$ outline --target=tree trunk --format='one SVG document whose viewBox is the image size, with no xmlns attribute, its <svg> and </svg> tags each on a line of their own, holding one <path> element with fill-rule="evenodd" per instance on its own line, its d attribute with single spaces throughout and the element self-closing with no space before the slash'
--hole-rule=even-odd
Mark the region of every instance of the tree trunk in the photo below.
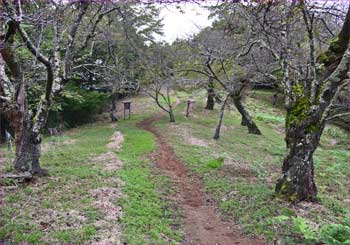
<svg viewBox="0 0 350 245">
<path fill-rule="evenodd" d="M 246 117 L 243 117 L 242 115 L 241 124 L 243 126 L 248 126 L 248 123 Z"/>
<path fill-rule="evenodd" d="M 175 122 L 175 118 L 172 107 L 170 105 L 169 110 L 168 114 L 169 113 L 170 122 Z"/>
<path fill-rule="evenodd" d="M 44 176 L 42 175 L 47 175 L 47 170 L 41 168 L 39 159 L 41 155 L 41 138 L 40 133 L 35 130 L 33 126 L 32 121 L 30 114 L 28 114 L 22 128 L 22 133 L 20 136 L 21 141 L 19 145 L 17 145 L 16 156 L 14 164 L 15 169 L 20 172 L 29 172 L 35 175 Z"/>
<path fill-rule="evenodd" d="M 6 114 L 6 116 L 9 122 L 10 127 L 11 127 L 14 132 L 14 141 L 16 148 L 16 154 L 17 154 L 20 147 L 22 141 L 23 131 L 24 117 L 24 113 L 18 110 L 14 110 L 16 109 L 12 110 L 9 110 Z"/>
<path fill-rule="evenodd" d="M 259 129 L 255 123 L 250 116 L 248 112 L 244 107 L 241 101 L 241 98 L 239 97 L 235 97 L 234 95 L 233 100 L 235 105 L 237 109 L 241 115 L 242 116 L 242 120 L 241 124 L 248 127 L 248 132 L 254 134 L 261 135 L 261 133 Z"/>
<path fill-rule="evenodd" d="M 21 141 L 19 147 L 16 151 L 16 157 L 14 162 L 15 170 L 23 172 L 28 171 L 35 175 L 43 176 L 48 174 L 47 170 L 41 168 L 39 159 L 41 155 L 41 137 L 40 132 L 44 127 L 46 123 L 48 115 L 49 105 L 46 101 L 40 101 L 37 110 L 36 114 L 34 118 L 32 118 L 32 114 L 27 110 L 23 121 L 22 130 Z"/>
<path fill-rule="evenodd" d="M 278 92 L 276 93 L 272 96 L 272 102 L 273 106 L 276 106 L 278 99 Z"/>
<path fill-rule="evenodd" d="M 118 121 L 118 119 L 116 113 L 116 99 L 114 96 L 111 100 L 110 111 L 110 117 L 112 122 Z"/>
<path fill-rule="evenodd" d="M 216 140 L 220 138 L 220 134 L 222 122 L 224 114 L 225 107 L 227 102 L 228 96 L 223 103 L 220 110 L 219 114 L 219 118 L 217 126 L 215 130 L 214 137 L 213 135 L 213 139 L 217 139 Z"/>
<path fill-rule="evenodd" d="M 287 125 L 286 138 L 287 149 L 288 151 L 283 163 L 282 172 L 283 176 L 279 179 L 276 185 L 276 196 L 284 198 L 293 201 L 316 201 L 317 189 L 314 180 L 314 172 L 313 155 L 318 146 L 324 128 L 324 124 L 320 126 L 316 123 L 305 126 Z"/>
<path fill-rule="evenodd" d="M 210 88 L 209 90 L 208 88 L 207 101 L 205 109 L 209 110 L 213 110 L 214 108 L 215 103 L 214 98 L 215 100 L 215 94 L 214 90 Z"/>
</svg>

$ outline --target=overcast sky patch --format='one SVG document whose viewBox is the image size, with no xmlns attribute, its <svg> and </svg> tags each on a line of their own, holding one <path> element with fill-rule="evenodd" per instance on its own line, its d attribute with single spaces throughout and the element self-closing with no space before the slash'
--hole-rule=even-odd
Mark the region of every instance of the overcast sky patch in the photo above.
<svg viewBox="0 0 350 245">
<path fill-rule="evenodd" d="M 162 6 L 160 16 L 163 20 L 164 27 L 163 28 L 164 36 L 156 35 L 156 41 L 165 41 L 171 43 L 178 38 L 181 39 L 186 38 L 194 34 L 198 33 L 201 29 L 211 25 L 213 20 L 208 18 L 210 11 L 194 3 L 185 3 L 176 5 L 181 7 L 181 10 L 179 9 L 173 4 L 165 6 L 166 7 Z"/>
</svg>

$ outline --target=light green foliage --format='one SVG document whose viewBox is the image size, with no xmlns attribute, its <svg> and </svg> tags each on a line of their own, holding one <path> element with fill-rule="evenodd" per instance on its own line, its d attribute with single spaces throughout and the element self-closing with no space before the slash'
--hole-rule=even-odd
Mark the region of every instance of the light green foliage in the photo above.
<svg viewBox="0 0 350 245">
<path fill-rule="evenodd" d="M 210 168 L 211 169 L 217 169 L 222 167 L 224 162 L 224 158 L 220 157 L 221 158 L 213 159 L 207 162 L 206 167 Z"/>
<path fill-rule="evenodd" d="M 293 218 L 293 222 L 295 231 L 302 234 L 304 236 L 305 240 L 305 242 L 310 243 L 317 241 L 317 236 L 315 230 L 311 227 L 310 226 L 304 218 L 300 217 L 295 217 L 297 218 Z"/>
<path fill-rule="evenodd" d="M 329 50 L 335 53 L 337 53 L 342 49 L 343 49 L 345 48 L 341 46 L 343 45 L 341 45 L 339 37 L 338 36 L 334 38 L 330 41 L 329 46 Z"/>
<path fill-rule="evenodd" d="M 261 112 L 257 112 L 256 115 L 257 120 L 259 121 L 275 123 L 283 123 L 285 122 L 285 118 L 278 116 L 268 114 Z"/>
<path fill-rule="evenodd" d="M 284 215 L 281 215 L 274 217 L 270 219 L 271 223 L 274 224 L 280 224 L 290 219 L 289 218 L 289 217 Z"/>
<path fill-rule="evenodd" d="M 320 240 L 326 244 L 350 244 L 350 226 L 346 225 L 338 224 L 330 224 L 322 227 L 320 233 Z"/>
</svg>

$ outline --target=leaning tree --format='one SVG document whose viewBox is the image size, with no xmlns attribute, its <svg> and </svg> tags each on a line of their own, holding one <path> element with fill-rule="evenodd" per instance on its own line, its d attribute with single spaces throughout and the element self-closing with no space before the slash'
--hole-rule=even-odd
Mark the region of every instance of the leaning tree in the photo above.
<svg viewBox="0 0 350 245">
<path fill-rule="evenodd" d="M 330 32 L 332 26 L 337 28 L 336 22 L 330 21 L 334 18 L 338 18 L 344 4 L 339 2 L 323 3 L 301 0 L 291 1 L 270 1 L 258 4 L 244 4 L 236 5 L 241 9 L 240 13 L 242 18 L 246 19 L 250 24 L 252 36 L 249 44 L 251 49 L 256 46 L 263 52 L 267 52 L 274 58 L 284 93 L 286 113 L 286 132 L 285 138 L 287 150 L 282 169 L 282 175 L 276 185 L 276 196 L 293 201 L 316 201 L 317 189 L 314 180 L 314 166 L 313 155 L 319 145 L 320 140 L 327 121 L 334 116 L 332 108 L 340 93 L 348 85 L 347 74 L 349 69 L 350 57 L 349 39 L 350 35 L 350 5 L 345 17 L 340 16 L 344 21 L 337 36 L 328 35 L 328 47 L 324 46 L 327 37 L 320 36 Z"/>
<path fill-rule="evenodd" d="M 190 67 L 184 67 L 183 70 L 185 71 L 198 73 L 208 78 L 210 82 L 215 82 L 226 92 L 226 99 L 223 100 L 220 111 L 218 123 L 214 135 L 214 139 L 218 139 L 220 134 L 220 130 L 222 119 L 226 105 L 229 100 L 232 100 L 234 105 L 242 117 L 241 125 L 247 126 L 249 133 L 261 135 L 261 132 L 243 103 L 243 99 L 248 88 L 253 85 L 249 71 L 252 67 L 247 58 L 242 56 L 242 45 L 244 48 L 244 36 L 246 35 L 240 33 L 233 36 L 229 35 L 223 30 L 212 28 L 209 29 L 205 29 L 192 39 L 191 44 L 193 51 L 189 59 L 193 61 Z"/>
</svg>

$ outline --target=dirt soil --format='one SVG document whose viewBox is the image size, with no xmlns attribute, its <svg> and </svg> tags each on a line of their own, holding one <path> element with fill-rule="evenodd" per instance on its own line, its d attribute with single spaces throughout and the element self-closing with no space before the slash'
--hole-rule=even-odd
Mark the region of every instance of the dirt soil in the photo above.
<svg viewBox="0 0 350 245">
<path fill-rule="evenodd" d="M 156 166 L 165 174 L 170 177 L 174 185 L 177 194 L 172 198 L 182 209 L 184 213 L 184 220 L 183 229 L 185 233 L 185 243 L 198 244 L 251 244 L 264 243 L 260 240 L 253 240 L 243 236 L 238 226 L 227 223 L 221 220 L 220 215 L 216 212 L 218 208 L 211 198 L 206 194 L 200 177 L 190 173 L 184 164 L 176 156 L 173 149 L 152 124 L 162 118 L 163 114 L 159 114 L 151 118 L 145 120 L 138 124 L 139 127 L 154 134 L 156 138 L 158 147 L 152 156 L 156 162 Z"/>
</svg>

